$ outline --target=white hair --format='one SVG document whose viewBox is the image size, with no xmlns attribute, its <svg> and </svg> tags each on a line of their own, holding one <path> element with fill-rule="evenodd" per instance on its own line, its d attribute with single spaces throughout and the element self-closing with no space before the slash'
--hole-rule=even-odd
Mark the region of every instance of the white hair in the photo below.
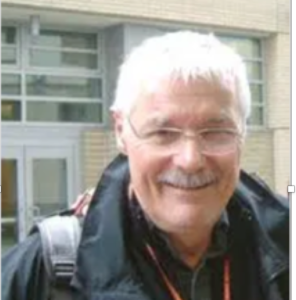
<svg viewBox="0 0 296 300">
<path fill-rule="evenodd" d="M 250 92 L 245 65 L 242 59 L 234 50 L 220 42 L 218 39 L 211 34 L 201 34 L 189 31 L 180 31 L 146 39 L 140 46 L 133 49 L 122 65 L 120 69 L 114 103 L 111 108 L 112 111 L 118 111 L 128 114 L 139 97 L 144 91 L 153 92 L 161 80 L 173 77 L 182 79 L 186 82 L 190 79 L 203 79 L 210 83 L 212 82 L 219 85 L 228 91 L 238 100 L 239 106 L 244 124 L 249 116 L 251 103 Z"/>
</svg>

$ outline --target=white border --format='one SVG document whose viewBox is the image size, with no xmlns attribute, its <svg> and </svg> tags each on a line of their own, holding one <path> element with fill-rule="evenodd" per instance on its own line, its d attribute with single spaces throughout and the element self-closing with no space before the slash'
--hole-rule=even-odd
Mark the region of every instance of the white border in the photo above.
<svg viewBox="0 0 296 300">
<path fill-rule="evenodd" d="M 0 136 L 1 154 L 1 158 L 2 156 L 2 122 L 1 120 L 0 132 Z M 2 258 L 2 250 L 1 252 L 2 246 L 2 235 L 0 235 L 0 254 Z M 2 5 L 0 5 L 0 11 L 1 25 L 2 23 Z M 0 264 L 0 272 L 1 284 L 2 282 L 2 271 L 1 262 Z M 1 172 L 0 175 L 0 180 L 2 177 L 1 178 L 2 173 L 1 160 L 0 161 Z M 1 296 L 2 294 L 2 283 L 0 288 Z M 1 71 L 0 73 L 0 80 L 2 83 L 1 78 L 2 80 Z M 2 30 L 0 32 L 0 39 L 2 40 L 1 34 Z M 3 51 L 0 51 L 0 62 L 1 60 L 1 52 Z M 0 96 L 1 94 L 1 84 L 0 86 Z M 0 106 L 0 114 L 1 112 L 1 104 Z M 2 216 L 1 207 L 0 209 L 1 214 Z M 2 230 L 2 225 L 0 225 L 1 227 L 1 232 Z M 0 194 L 1 199 L 2 199 L 2 195 Z"/>
<path fill-rule="evenodd" d="M 293 92 L 292 87 L 296 84 L 296 80 L 293 79 L 293 72 L 296 67 L 295 64 L 295 60 L 292 59 L 293 39 L 295 43 L 295 31 L 292 30 L 293 26 L 293 14 L 296 19 L 296 9 L 294 4 L 294 9 L 293 11 L 292 0 L 290 2 L 290 7 L 291 11 L 290 16 L 290 38 L 291 44 L 290 48 L 291 64 L 292 68 L 291 69 L 291 81 L 290 86 L 291 84 L 290 105 L 291 105 L 290 110 L 291 113 L 290 118 L 290 135 L 291 149 L 290 147 L 291 155 L 291 168 L 290 172 L 291 176 L 290 181 L 291 186 L 296 184 L 296 179 L 295 181 L 296 173 L 292 174 L 296 169 L 296 159 L 293 161 L 293 153 L 296 148 L 294 144 L 293 136 L 295 132 L 296 128 L 294 128 L 296 123 L 293 119 L 296 115 L 296 104 L 293 105 L 293 96 L 292 98 Z M 294 193 L 289 194 L 289 198 L 291 206 L 290 223 L 290 257 L 291 261 L 290 265 L 291 267 L 290 276 L 291 274 L 290 281 L 290 299 L 295 299 L 296 295 L 295 276 L 295 249 L 296 251 L 295 242 L 296 211 L 295 208 L 296 194 Z M 296 26 L 296 22 L 294 18 L 294 26 Z"/>
</svg>

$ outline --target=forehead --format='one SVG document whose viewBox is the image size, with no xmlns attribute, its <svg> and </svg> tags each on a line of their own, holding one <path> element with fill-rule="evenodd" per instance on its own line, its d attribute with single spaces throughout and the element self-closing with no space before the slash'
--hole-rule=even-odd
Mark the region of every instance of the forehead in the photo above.
<svg viewBox="0 0 296 300">
<path fill-rule="evenodd" d="M 179 122 L 183 125 L 190 124 L 197 125 L 201 122 L 219 122 L 232 119 L 233 112 L 237 109 L 237 105 L 232 94 L 219 86 L 200 80 L 193 80 L 186 82 L 179 80 L 175 80 L 169 81 L 167 80 L 160 83 L 156 89 L 152 92 L 143 92 L 136 104 L 132 113 L 138 120 L 146 120 L 146 122 L 155 122 L 165 126 L 169 122 L 178 124 Z"/>
</svg>

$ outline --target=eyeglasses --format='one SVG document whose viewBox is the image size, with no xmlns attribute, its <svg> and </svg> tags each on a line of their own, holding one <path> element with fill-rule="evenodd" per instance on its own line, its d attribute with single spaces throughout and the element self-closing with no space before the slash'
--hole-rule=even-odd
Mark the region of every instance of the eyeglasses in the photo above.
<svg viewBox="0 0 296 300">
<path fill-rule="evenodd" d="M 128 117 L 127 119 L 128 123 L 134 134 L 137 138 L 144 141 L 148 144 L 155 147 L 156 150 L 167 151 L 177 148 L 185 137 L 196 140 L 199 146 L 200 152 L 207 155 L 223 155 L 235 151 L 242 141 L 242 136 L 237 130 L 230 128 L 211 128 L 203 129 L 192 132 L 187 131 L 187 132 L 177 128 L 167 127 L 162 127 L 153 129 L 137 130 Z"/>
</svg>

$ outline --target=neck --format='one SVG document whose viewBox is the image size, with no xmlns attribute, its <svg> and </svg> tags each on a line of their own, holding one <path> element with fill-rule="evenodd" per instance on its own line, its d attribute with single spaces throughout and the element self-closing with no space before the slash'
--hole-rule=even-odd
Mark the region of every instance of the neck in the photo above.
<svg viewBox="0 0 296 300">
<path fill-rule="evenodd" d="M 200 262 L 203 256 L 207 250 L 209 246 L 211 241 L 212 231 L 213 227 L 211 227 L 199 234 L 193 233 L 195 234 L 173 234 L 169 235 L 169 239 L 173 247 L 177 252 L 181 259 L 187 266 L 191 268 L 195 268 Z"/>
</svg>

